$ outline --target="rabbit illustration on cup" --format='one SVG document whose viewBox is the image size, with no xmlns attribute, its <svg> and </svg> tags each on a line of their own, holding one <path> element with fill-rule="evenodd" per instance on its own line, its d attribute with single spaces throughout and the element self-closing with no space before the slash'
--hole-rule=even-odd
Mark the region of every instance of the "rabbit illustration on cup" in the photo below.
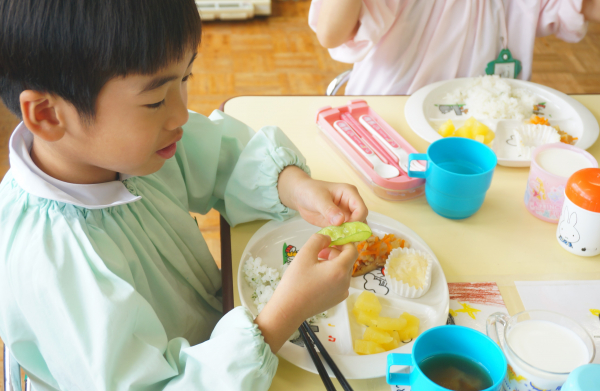
<svg viewBox="0 0 600 391">
<path fill-rule="evenodd" d="M 559 239 L 567 246 L 573 248 L 572 243 L 578 242 L 580 239 L 580 232 L 574 227 L 577 223 L 577 214 L 574 212 L 570 214 L 567 207 L 565 207 L 564 216 L 563 220 L 559 224 L 559 232 L 560 234 Z"/>
</svg>

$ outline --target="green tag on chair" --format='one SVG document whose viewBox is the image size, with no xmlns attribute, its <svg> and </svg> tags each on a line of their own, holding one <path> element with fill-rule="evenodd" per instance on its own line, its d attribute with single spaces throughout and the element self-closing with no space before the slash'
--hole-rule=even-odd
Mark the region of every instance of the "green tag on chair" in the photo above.
<svg viewBox="0 0 600 391">
<path fill-rule="evenodd" d="M 503 49 L 499 54 L 496 60 L 489 62 L 486 68 L 486 75 L 498 75 L 505 78 L 516 78 L 520 72 L 522 68 L 521 63 L 519 60 L 513 58 L 511 53 L 509 49 Z"/>
</svg>

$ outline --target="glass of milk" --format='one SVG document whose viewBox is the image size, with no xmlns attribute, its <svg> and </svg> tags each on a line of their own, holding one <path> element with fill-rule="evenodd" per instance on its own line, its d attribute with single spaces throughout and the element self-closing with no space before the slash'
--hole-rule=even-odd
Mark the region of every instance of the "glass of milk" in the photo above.
<svg viewBox="0 0 600 391">
<path fill-rule="evenodd" d="M 569 177 L 575 172 L 585 168 L 598 168 L 598 163 L 594 157 L 582 149 L 562 143 L 544 144 L 532 152 L 531 166 L 524 199 L 526 207 L 531 214 L 538 218 L 551 223 L 558 223 L 563 208 L 565 187 Z"/>
<path fill-rule="evenodd" d="M 592 362 L 595 356 L 595 346 L 593 340 L 587 331 L 575 321 L 563 315 L 549 311 L 539 310 L 523 311 L 511 317 L 503 313 L 492 314 L 487 321 L 487 334 L 498 342 L 504 352 L 508 363 L 507 374 L 503 384 L 503 391 L 525 391 L 535 390 L 558 391 L 566 381 L 569 373 L 579 366 Z M 498 324 L 502 326 L 502 332 Z"/>
</svg>

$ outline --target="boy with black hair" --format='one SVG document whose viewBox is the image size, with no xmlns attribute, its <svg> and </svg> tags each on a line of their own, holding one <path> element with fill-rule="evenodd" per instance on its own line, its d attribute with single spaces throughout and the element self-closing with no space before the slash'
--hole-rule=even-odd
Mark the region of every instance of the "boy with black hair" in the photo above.
<svg viewBox="0 0 600 391">
<path fill-rule="evenodd" d="M 274 354 L 303 320 L 345 299 L 357 250 L 351 245 L 328 250 L 329 238 L 313 235 L 287 270 L 273 296 L 256 319 L 241 306 L 222 316 L 220 274 L 188 210 L 204 213 L 216 207 L 233 225 L 260 218 L 287 219 L 297 211 L 310 223 L 321 226 L 364 220 L 368 212 L 355 187 L 311 180 L 303 157 L 279 129 L 269 126 L 257 132 L 217 110 L 208 118 L 187 110 L 187 86 L 200 37 L 200 19 L 193 0 L 0 0 L 0 95 L 9 108 L 23 120 L 10 139 L 10 169 L 0 185 L 0 336 L 33 381 L 34 390 L 255 390 L 268 388 L 279 362 Z"/>
</svg>

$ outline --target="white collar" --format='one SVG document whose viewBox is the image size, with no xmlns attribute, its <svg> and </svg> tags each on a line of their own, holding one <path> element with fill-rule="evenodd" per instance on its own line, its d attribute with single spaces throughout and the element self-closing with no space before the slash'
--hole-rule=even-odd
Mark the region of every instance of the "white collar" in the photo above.
<svg viewBox="0 0 600 391">
<path fill-rule="evenodd" d="M 100 209 L 129 203 L 139 200 L 142 196 L 136 196 L 130 193 L 122 181 L 131 176 L 120 175 L 121 180 L 95 184 L 74 184 L 60 181 L 46 174 L 35 165 L 30 156 L 31 149 L 33 142 L 33 135 L 26 127 L 22 121 L 14 131 L 9 142 L 9 159 L 12 174 L 21 188 L 32 195 L 89 209 Z"/>
</svg>

